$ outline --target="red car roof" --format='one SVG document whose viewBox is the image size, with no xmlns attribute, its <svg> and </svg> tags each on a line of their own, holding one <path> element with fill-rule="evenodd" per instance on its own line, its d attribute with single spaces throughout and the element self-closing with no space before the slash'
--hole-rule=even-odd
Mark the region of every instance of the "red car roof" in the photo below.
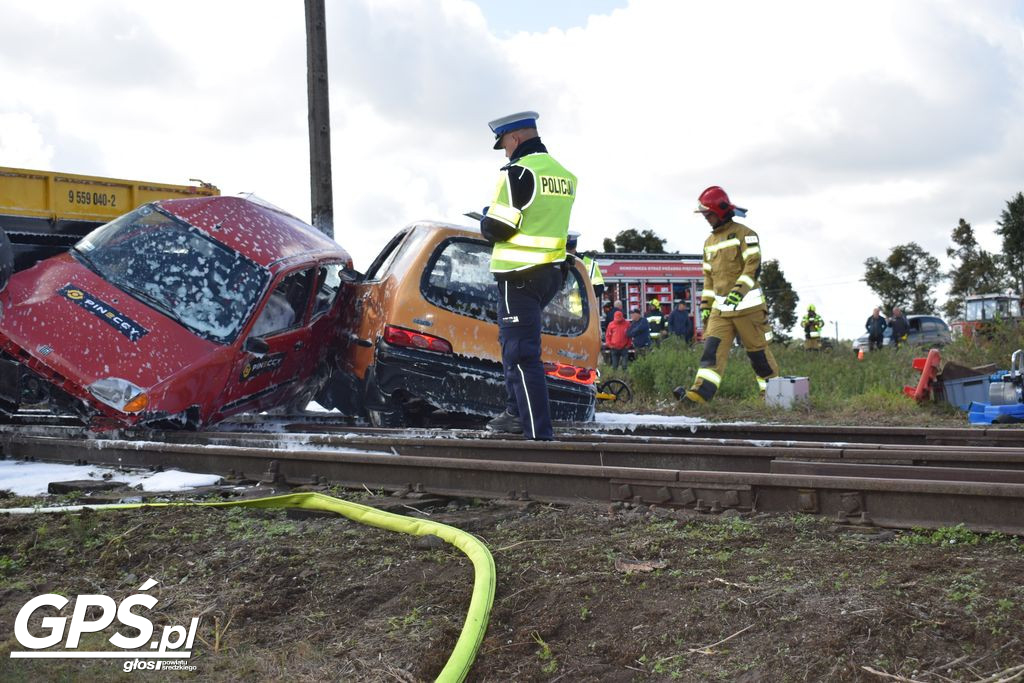
<svg viewBox="0 0 1024 683">
<path fill-rule="evenodd" d="M 335 254 L 348 263 L 350 256 L 340 245 L 319 231 L 295 217 L 255 198 L 228 196 L 216 196 L 157 201 L 159 207 L 202 230 L 215 239 L 263 266 L 268 266 L 274 262 L 305 254 Z"/>
</svg>

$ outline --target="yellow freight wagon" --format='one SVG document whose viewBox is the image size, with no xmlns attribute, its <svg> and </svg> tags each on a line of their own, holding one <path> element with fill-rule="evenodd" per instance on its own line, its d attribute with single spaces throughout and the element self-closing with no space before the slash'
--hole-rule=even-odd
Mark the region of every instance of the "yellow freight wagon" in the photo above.
<svg viewBox="0 0 1024 683">
<path fill-rule="evenodd" d="M 0 167 L 0 216 L 44 219 L 55 225 L 65 222 L 86 222 L 102 224 L 147 202 L 161 199 L 219 195 L 219 189 L 207 183 L 196 185 L 176 185 L 42 171 Z"/>
<path fill-rule="evenodd" d="M 160 199 L 220 195 L 219 188 L 198 180 L 196 185 L 177 185 L 16 168 L 0 167 L 0 226 L 14 244 L 16 269 L 26 267 L 36 260 L 70 248 L 78 239 L 97 227 L 148 202 Z"/>
</svg>

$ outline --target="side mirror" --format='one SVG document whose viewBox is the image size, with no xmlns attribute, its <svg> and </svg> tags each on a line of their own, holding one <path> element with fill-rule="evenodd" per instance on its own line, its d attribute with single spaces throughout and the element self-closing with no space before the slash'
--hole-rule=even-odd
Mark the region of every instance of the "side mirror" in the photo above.
<svg viewBox="0 0 1024 683">
<path fill-rule="evenodd" d="M 263 337 L 248 337 L 244 344 L 244 350 L 255 355 L 264 355 L 269 352 L 270 348 L 268 343 Z"/>
<path fill-rule="evenodd" d="M 364 275 L 354 270 L 342 269 L 338 274 L 340 281 L 347 283 L 353 283 L 363 281 Z"/>
</svg>

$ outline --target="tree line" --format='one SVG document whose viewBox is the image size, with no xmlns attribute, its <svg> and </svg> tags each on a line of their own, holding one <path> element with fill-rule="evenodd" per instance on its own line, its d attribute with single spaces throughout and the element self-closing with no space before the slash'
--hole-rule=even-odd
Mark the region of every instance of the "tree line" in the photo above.
<svg viewBox="0 0 1024 683">
<path fill-rule="evenodd" d="M 952 245 L 946 249 L 946 256 L 952 260 L 950 271 L 942 272 L 940 261 L 914 242 L 894 246 L 885 260 L 873 257 L 866 259 L 864 281 L 878 297 L 885 312 L 897 306 L 909 312 L 930 313 L 937 309 L 935 290 L 939 283 L 948 279 L 950 283 L 949 296 L 941 308 L 946 317 L 952 319 L 961 315 L 965 297 L 970 294 L 995 293 L 1010 290 L 1024 294 L 1024 193 L 1019 192 L 1008 201 L 997 222 L 996 232 L 1002 239 L 1002 253 L 992 253 L 979 247 L 970 223 L 961 218 L 951 234 Z M 778 260 L 763 261 L 759 280 L 765 298 L 773 333 L 779 339 L 789 339 L 789 331 L 796 325 L 799 297 L 781 269 Z M 663 254 L 665 241 L 650 230 L 627 229 L 603 241 L 604 252 Z"/>
<path fill-rule="evenodd" d="M 1024 193 L 1019 192 L 1005 204 L 995 231 L 1002 238 L 1001 253 L 993 253 L 979 247 L 970 223 L 961 217 L 951 233 L 952 245 L 945 250 L 952 263 L 950 271 L 942 272 L 939 261 L 915 242 L 894 246 L 884 260 L 873 257 L 866 259 L 864 281 L 878 297 L 885 311 L 897 306 L 916 313 L 932 313 L 938 308 L 935 293 L 936 286 L 945 279 L 950 281 L 949 294 L 941 309 L 947 318 L 956 318 L 962 314 L 965 296 L 972 294 L 998 293 L 1011 290 L 1020 295 L 1024 290 Z"/>
</svg>

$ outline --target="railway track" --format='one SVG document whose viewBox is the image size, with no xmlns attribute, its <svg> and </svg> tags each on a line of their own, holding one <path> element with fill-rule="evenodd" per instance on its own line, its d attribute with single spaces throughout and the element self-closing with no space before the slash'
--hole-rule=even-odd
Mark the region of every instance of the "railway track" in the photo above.
<svg viewBox="0 0 1024 683">
<path fill-rule="evenodd" d="M 845 523 L 901 528 L 950 526 L 961 523 L 974 530 L 1024 534 L 1024 432 L 1018 429 L 890 429 L 875 427 L 809 427 L 745 425 L 695 425 L 695 429 L 644 429 L 629 433 L 574 429 L 556 442 L 542 443 L 498 437 L 473 430 L 378 430 L 344 423 L 327 415 L 299 421 L 291 416 L 244 418 L 220 425 L 218 431 L 127 434 L 119 439 L 81 433 L 81 429 L 53 420 L 2 426 L 0 440 L 5 457 L 146 467 L 175 467 L 255 479 L 282 486 L 330 483 L 419 495 L 528 499 L 546 502 L 613 501 L 681 508 L 714 514 L 728 510 L 817 513 Z"/>
<path fill-rule="evenodd" d="M 791 441 L 816 441 L 902 445 L 953 445 L 1003 447 L 1024 447 L 1024 428 L 1010 425 L 990 425 L 965 428 L 855 425 L 851 426 L 764 424 L 739 423 L 647 424 L 641 419 L 634 422 L 620 420 L 583 425 L 566 423 L 556 425 L 560 439 L 612 435 L 656 437 L 674 437 L 689 436 L 709 438 Z M 329 413 L 297 415 L 276 415 L 268 421 L 274 428 L 297 432 L 316 431 L 339 431 L 367 433 L 390 433 L 394 431 L 377 429 L 356 423 L 351 418 Z M 401 431 L 435 433 L 439 430 L 480 430 L 484 421 L 463 417 L 456 417 L 449 421 L 443 418 L 436 429 Z M 218 426 L 224 429 L 266 429 L 267 416 L 241 416 Z"/>
</svg>

